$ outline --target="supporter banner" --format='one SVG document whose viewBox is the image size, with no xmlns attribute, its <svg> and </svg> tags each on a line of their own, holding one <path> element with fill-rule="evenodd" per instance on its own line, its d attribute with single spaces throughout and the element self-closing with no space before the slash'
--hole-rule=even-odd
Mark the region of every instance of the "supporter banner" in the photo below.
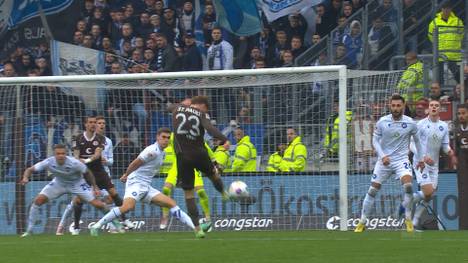
<svg viewBox="0 0 468 263">
<path fill-rule="evenodd" d="M 263 11 L 266 16 L 268 21 L 271 22 L 281 17 L 297 12 L 306 7 L 312 7 L 324 1 L 322 0 L 257 0 L 257 3 Z"/>
<path fill-rule="evenodd" d="M 11 11 L 8 20 L 8 26 L 11 28 L 19 24 L 39 15 L 39 2 L 41 3 L 42 9 L 46 15 L 53 14 L 61 11 L 68 7 L 74 0 L 43 0 L 39 1 L 23 0 L 14 0 L 12 1 L 1 1 L 9 3 L 4 7 L 11 7 Z"/>
<path fill-rule="evenodd" d="M 8 8 L 12 8 L 13 1 L 0 1 L 0 55 L 0 59 L 8 57 L 10 53 L 14 51 L 16 47 L 24 47 L 29 49 L 47 41 L 44 28 L 41 21 L 37 16 L 19 24 L 18 24 L 13 28 L 8 28 L 8 21 L 10 14 L 6 10 L 6 5 L 12 5 Z M 80 1 L 71 1 L 72 3 L 62 9 L 58 10 L 53 14 L 49 13 L 46 17 L 54 39 L 61 41 L 69 41 L 72 39 L 76 21 L 79 19 L 80 13 L 76 11 L 79 10 Z M 55 3 L 59 1 L 51 1 Z"/>
<path fill-rule="evenodd" d="M 105 71 L 104 52 L 96 50 L 53 40 L 51 43 L 51 58 L 53 74 L 57 76 L 70 75 L 88 75 L 103 74 Z"/>
<path fill-rule="evenodd" d="M 340 221 L 338 209 L 339 196 L 338 179 L 337 174 L 318 175 L 313 173 L 301 175 L 273 174 L 254 176 L 224 176 L 225 184 L 229 185 L 232 181 L 239 178 L 247 183 L 252 197 L 252 202 L 245 202 L 223 203 L 219 195 L 213 188 L 210 183 L 206 181 L 206 189 L 210 199 L 213 221 L 217 230 L 273 230 L 296 229 L 326 229 L 333 230 L 338 229 Z M 374 215 L 369 222 L 368 229 L 401 229 L 402 221 L 393 216 L 401 201 L 401 185 L 396 181 L 386 183 L 376 198 L 376 205 Z M 433 200 L 433 208 L 450 231 L 458 229 L 457 186 L 456 173 L 444 173 L 439 175 L 439 188 Z M 16 234 L 16 222 L 14 182 L 0 183 L 1 202 L 0 219 L 0 234 Z M 351 229 L 357 224 L 362 202 L 369 185 L 370 176 L 366 174 L 349 175 L 348 200 L 350 210 L 348 224 Z M 58 199 L 50 202 L 40 208 L 34 229 L 36 233 L 53 232 L 64 209 L 70 201 L 70 196 L 65 195 Z M 157 206 L 138 203 L 135 209 L 127 216 L 136 223 L 141 231 L 157 231 L 162 210 Z M 28 207 L 33 199 L 48 182 L 42 181 L 33 181 L 26 186 L 26 198 Z M 83 226 L 91 225 L 102 216 L 102 213 L 86 204 L 83 213 Z M 185 210 L 185 205 L 182 190 L 176 188 L 174 197 L 178 204 Z M 153 187 L 161 190 L 166 178 L 158 177 L 153 180 Z M 172 220 L 172 230 L 189 230 L 178 221 Z M 117 180 L 113 180 L 119 193 L 124 194 L 124 185 Z"/>
<path fill-rule="evenodd" d="M 257 7 L 254 1 L 236 0 L 214 0 L 215 7 L 217 16 L 217 20 L 220 26 L 231 32 L 236 35 L 241 36 L 250 36 L 260 32 L 261 30 L 261 21 L 258 12 Z"/>
</svg>

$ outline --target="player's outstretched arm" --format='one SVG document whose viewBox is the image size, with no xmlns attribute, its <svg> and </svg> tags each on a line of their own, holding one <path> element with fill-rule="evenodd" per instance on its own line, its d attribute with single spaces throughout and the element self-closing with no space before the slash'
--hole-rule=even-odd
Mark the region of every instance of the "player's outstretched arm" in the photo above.
<svg viewBox="0 0 468 263">
<path fill-rule="evenodd" d="M 93 189 L 96 195 L 99 195 L 99 189 L 96 183 L 95 178 L 91 171 L 88 168 L 87 170 L 84 174 L 83 172 L 83 176 L 88 184 L 93 187 Z"/>
<path fill-rule="evenodd" d="M 122 182 L 126 182 L 128 175 L 129 175 L 136 170 L 145 163 L 144 160 L 140 159 L 141 158 L 136 158 L 131 162 L 126 171 L 122 176 L 120 179 Z"/>
<path fill-rule="evenodd" d="M 201 121 L 202 126 L 207 130 L 209 134 L 213 136 L 215 138 L 223 142 L 223 144 L 227 144 L 226 143 L 228 140 L 229 139 L 216 128 L 212 125 L 209 119 L 208 119 L 204 116 L 202 116 Z"/>
<path fill-rule="evenodd" d="M 34 171 L 34 166 L 30 166 L 32 167 L 27 168 L 23 174 L 22 178 L 20 182 L 21 185 L 25 185 L 29 182 L 29 178 L 35 170 Z"/>
</svg>

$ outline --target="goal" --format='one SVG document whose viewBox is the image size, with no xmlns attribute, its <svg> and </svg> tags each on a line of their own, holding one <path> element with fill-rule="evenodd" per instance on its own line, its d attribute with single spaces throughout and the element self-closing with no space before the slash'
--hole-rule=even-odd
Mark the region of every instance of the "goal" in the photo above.
<svg viewBox="0 0 468 263">
<path fill-rule="evenodd" d="M 205 179 L 205 188 L 210 198 L 211 213 L 216 230 L 258 230 L 347 229 L 352 227 L 359 215 L 363 197 L 369 185 L 374 160 L 370 143 L 373 123 L 386 112 L 386 101 L 396 88 L 401 72 L 348 71 L 345 66 L 319 66 L 266 69 L 138 74 L 36 77 L 0 79 L 1 104 L 0 109 L 0 234 L 12 234 L 24 231 L 28 211 L 33 199 L 51 178 L 47 173 L 34 174 L 31 182 L 23 187 L 17 183 L 24 169 L 52 154 L 52 146 L 58 142 L 70 147 L 73 136 L 83 131 L 83 117 L 90 115 L 104 115 L 107 125 L 106 134 L 114 143 L 114 164 L 109 168 L 118 192 L 123 195 L 124 185 L 118 181 L 129 162 L 146 146 L 154 142 L 157 129 L 161 127 L 172 127 L 171 115 L 166 111 L 167 106 L 194 95 L 209 96 L 211 105 L 209 114 L 212 122 L 232 141 L 231 159 L 235 158 L 236 141 L 233 132 L 240 126 L 257 149 L 255 172 L 223 172 L 225 186 L 236 180 L 244 181 L 252 198 L 247 201 L 224 203 L 209 181 Z M 304 171 L 267 171 L 268 160 L 281 144 L 289 144 L 286 130 L 292 127 L 308 150 Z M 41 207 L 34 229 L 36 233 L 53 233 L 65 207 L 71 201 L 71 196 L 65 195 Z M 397 181 L 385 185 L 376 204 L 375 219 L 390 220 L 401 199 L 401 190 Z M 137 204 L 137 208 L 128 215 L 138 228 L 134 231 L 158 231 L 161 209 L 147 204 Z M 83 230 L 103 215 L 86 205 L 82 215 Z M 153 186 L 161 190 L 166 176 L 155 172 Z M 176 189 L 173 196 L 181 208 L 185 209 L 182 190 Z M 168 231 L 189 230 L 172 219 Z M 384 228 L 397 228 L 393 221 Z M 212 137 L 207 136 L 206 141 L 213 147 Z"/>
</svg>

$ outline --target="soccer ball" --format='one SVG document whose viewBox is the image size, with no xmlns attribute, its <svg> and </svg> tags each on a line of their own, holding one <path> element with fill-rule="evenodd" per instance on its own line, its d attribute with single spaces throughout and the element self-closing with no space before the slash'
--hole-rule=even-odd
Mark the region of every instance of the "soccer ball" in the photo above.
<svg viewBox="0 0 468 263">
<path fill-rule="evenodd" d="M 247 197 L 249 194 L 247 189 L 247 185 L 242 181 L 238 180 L 231 183 L 228 191 L 230 196 L 236 198 L 243 197 Z"/>
</svg>

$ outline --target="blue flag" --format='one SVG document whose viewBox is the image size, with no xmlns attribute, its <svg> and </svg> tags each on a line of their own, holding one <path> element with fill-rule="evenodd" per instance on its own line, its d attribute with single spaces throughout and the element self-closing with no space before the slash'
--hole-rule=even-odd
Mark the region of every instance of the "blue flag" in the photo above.
<svg viewBox="0 0 468 263">
<path fill-rule="evenodd" d="M 73 3 L 73 0 L 33 0 L 35 1 L 27 0 L 12 0 L 8 1 L 0 1 L 0 27 L 5 26 L 6 23 L 9 29 L 19 24 L 39 15 L 39 1 L 41 5 L 43 10 L 46 15 L 53 14 L 59 12 L 63 10 Z"/>
<path fill-rule="evenodd" d="M 261 30 L 261 21 L 255 1 L 251 0 L 214 0 L 215 7 L 217 15 L 217 20 L 220 26 L 238 36 L 250 36 L 260 32 Z"/>
</svg>

